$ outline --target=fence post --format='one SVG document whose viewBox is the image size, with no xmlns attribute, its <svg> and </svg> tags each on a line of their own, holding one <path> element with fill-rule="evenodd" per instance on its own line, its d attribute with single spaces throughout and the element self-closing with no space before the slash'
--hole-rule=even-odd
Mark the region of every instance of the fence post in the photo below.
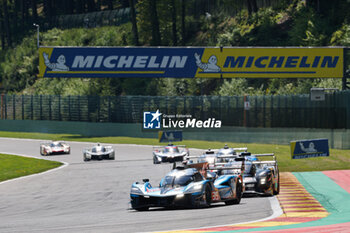
<svg viewBox="0 0 350 233">
<path fill-rule="evenodd" d="M 78 96 L 77 98 L 78 102 L 77 100 L 78 104 L 78 121 L 80 121 L 81 120 L 80 115 L 80 96 Z"/>
<path fill-rule="evenodd" d="M 15 96 L 13 93 L 12 98 L 12 102 L 13 116 L 13 120 L 17 119 L 16 118 L 15 114 L 16 112 Z"/>
<path fill-rule="evenodd" d="M 22 109 L 21 108 L 22 111 L 22 120 L 26 119 L 24 117 L 24 95 L 21 95 L 21 103 L 22 107 L 21 105 Z"/>
<path fill-rule="evenodd" d="M 34 116 L 33 105 L 33 95 L 31 95 L 31 119 L 32 121 Z"/>
<path fill-rule="evenodd" d="M 100 104 L 101 100 L 100 96 L 97 96 L 97 109 L 98 107 L 97 111 L 98 109 L 97 122 L 100 122 L 100 111 L 101 105 L 100 107 L 101 103 Z"/>
<path fill-rule="evenodd" d="M 68 116 L 69 114 L 68 118 L 70 122 L 71 120 L 71 108 L 70 104 L 71 106 L 70 96 L 69 94 L 68 99 Z"/>
<path fill-rule="evenodd" d="M 40 95 L 40 120 L 43 120 L 43 115 L 42 112 L 43 114 L 42 107 L 42 95 Z"/>
<path fill-rule="evenodd" d="M 7 119 L 7 95 L 3 96 L 5 97 L 5 119 Z"/>
<path fill-rule="evenodd" d="M 112 97 L 108 96 L 108 122 L 111 122 L 111 98 Z"/>
<path fill-rule="evenodd" d="M 266 96 L 264 95 L 262 96 L 263 104 L 263 118 L 262 116 L 263 124 L 264 129 L 266 126 Z"/>
<path fill-rule="evenodd" d="M 2 92 L 1 97 L 1 107 L 0 105 L 1 109 L 1 119 L 3 119 L 3 114 L 4 116 L 3 111 L 3 99 L 4 95 Z"/>
<path fill-rule="evenodd" d="M 273 101 L 274 103 L 273 99 L 273 95 L 271 95 L 270 107 L 271 117 L 270 121 L 271 119 L 271 125 L 270 123 L 271 127 L 270 125 L 271 129 L 274 125 L 273 122 L 274 116 L 273 112 L 274 114 L 273 107 Z"/>
<path fill-rule="evenodd" d="M 51 99 L 51 94 L 49 97 L 49 119 L 51 122 L 52 118 L 52 112 Z"/>
<path fill-rule="evenodd" d="M 61 110 L 60 112 L 61 108 L 61 97 L 62 96 L 58 95 L 58 117 L 60 122 L 61 120 Z"/>
</svg>

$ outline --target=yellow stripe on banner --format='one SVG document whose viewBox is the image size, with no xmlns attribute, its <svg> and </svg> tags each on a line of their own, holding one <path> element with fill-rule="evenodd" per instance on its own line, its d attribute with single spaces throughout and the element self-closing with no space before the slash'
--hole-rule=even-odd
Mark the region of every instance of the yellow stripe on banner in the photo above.
<svg viewBox="0 0 350 233">
<path fill-rule="evenodd" d="M 164 71 L 47 71 L 48 74 L 163 74 L 166 72 Z"/>
</svg>

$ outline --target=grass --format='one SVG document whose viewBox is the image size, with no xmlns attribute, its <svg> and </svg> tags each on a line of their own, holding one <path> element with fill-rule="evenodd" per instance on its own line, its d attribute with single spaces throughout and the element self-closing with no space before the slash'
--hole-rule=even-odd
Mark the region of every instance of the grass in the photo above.
<svg viewBox="0 0 350 233">
<path fill-rule="evenodd" d="M 5 154 L 0 154 L 0 182 L 10 179 L 42 172 L 58 167 L 62 165 L 62 163 L 58 162 L 39 159 L 25 157 Z"/>
<path fill-rule="evenodd" d="M 279 165 L 280 171 L 292 171 L 296 172 L 303 171 L 312 171 L 335 170 L 350 169 L 350 150 L 342 150 L 330 149 L 330 157 L 323 157 L 303 159 L 291 159 L 290 151 L 290 147 L 286 145 L 260 144 L 241 143 L 229 142 L 203 141 L 193 140 L 185 140 L 180 144 L 185 144 L 187 147 L 192 148 L 206 149 L 211 148 L 222 148 L 226 142 L 230 147 L 248 147 L 250 153 L 275 153 Z M 0 137 L 25 138 L 48 140 L 82 141 L 83 142 L 97 142 L 106 143 L 127 144 L 154 145 L 164 145 L 164 143 L 159 143 L 157 139 L 143 138 L 119 137 L 85 137 L 80 135 L 62 134 L 27 133 L 13 132 L 0 132 Z"/>
</svg>

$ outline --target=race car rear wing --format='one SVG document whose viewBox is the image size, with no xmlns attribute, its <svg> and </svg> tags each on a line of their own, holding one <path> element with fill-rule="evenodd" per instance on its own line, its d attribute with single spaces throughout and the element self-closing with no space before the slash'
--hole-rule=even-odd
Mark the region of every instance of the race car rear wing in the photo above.
<svg viewBox="0 0 350 233">
<path fill-rule="evenodd" d="M 243 158 L 235 158 L 235 161 L 240 162 L 242 163 L 238 164 L 240 163 L 235 164 L 223 163 L 215 163 L 214 165 L 210 165 L 209 168 L 211 170 L 235 170 L 237 173 L 242 174 L 244 173 L 245 167 L 245 159 Z M 229 166 L 226 165 L 230 164 L 229 165 Z"/>
<path fill-rule="evenodd" d="M 187 145 L 174 145 L 172 146 L 177 146 L 179 148 L 188 150 L 189 149 L 185 146 Z M 160 149 L 162 149 L 166 146 L 153 146 L 153 150 Z"/>
<path fill-rule="evenodd" d="M 246 151 L 249 149 L 246 147 L 243 147 L 239 148 L 231 148 L 235 151 Z"/>
</svg>

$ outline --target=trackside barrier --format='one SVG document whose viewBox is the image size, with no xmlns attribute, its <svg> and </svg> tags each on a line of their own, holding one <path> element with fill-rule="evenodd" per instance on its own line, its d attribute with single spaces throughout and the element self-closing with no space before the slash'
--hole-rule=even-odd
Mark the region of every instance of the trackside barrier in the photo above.
<svg viewBox="0 0 350 233">
<path fill-rule="evenodd" d="M 343 149 L 350 149 L 350 129 L 317 129 L 295 128 L 249 128 L 224 126 L 219 130 L 212 130 L 208 129 L 188 131 L 183 132 L 184 139 L 189 140 L 201 140 L 244 143 L 255 143 L 280 144 L 289 145 L 291 140 L 301 140 L 307 138 L 328 138 L 330 148 Z M 154 138 L 158 137 L 158 131 L 142 131 L 142 124 L 132 123 L 107 123 L 85 122 L 60 121 L 16 120 L 0 120 L 0 131 L 21 132 L 35 132 L 55 134 L 73 134 L 73 139 L 77 135 L 89 137 L 94 136 L 120 136 L 129 137 Z"/>
<path fill-rule="evenodd" d="M 222 121 L 222 126 L 228 126 L 262 128 L 310 128 L 333 129 L 350 129 L 350 104 L 350 90 L 326 94 L 325 101 L 311 101 L 309 95 L 258 96 L 246 96 L 246 101 L 250 102 L 250 110 L 244 109 L 244 96 L 184 96 L 180 97 L 154 96 L 67 96 L 45 95 L 1 95 L 1 119 L 16 120 L 39 120 L 62 121 L 102 122 L 125 123 L 143 123 L 143 112 L 159 110 L 162 114 L 186 114 L 198 119 L 214 118 Z"/>
</svg>

